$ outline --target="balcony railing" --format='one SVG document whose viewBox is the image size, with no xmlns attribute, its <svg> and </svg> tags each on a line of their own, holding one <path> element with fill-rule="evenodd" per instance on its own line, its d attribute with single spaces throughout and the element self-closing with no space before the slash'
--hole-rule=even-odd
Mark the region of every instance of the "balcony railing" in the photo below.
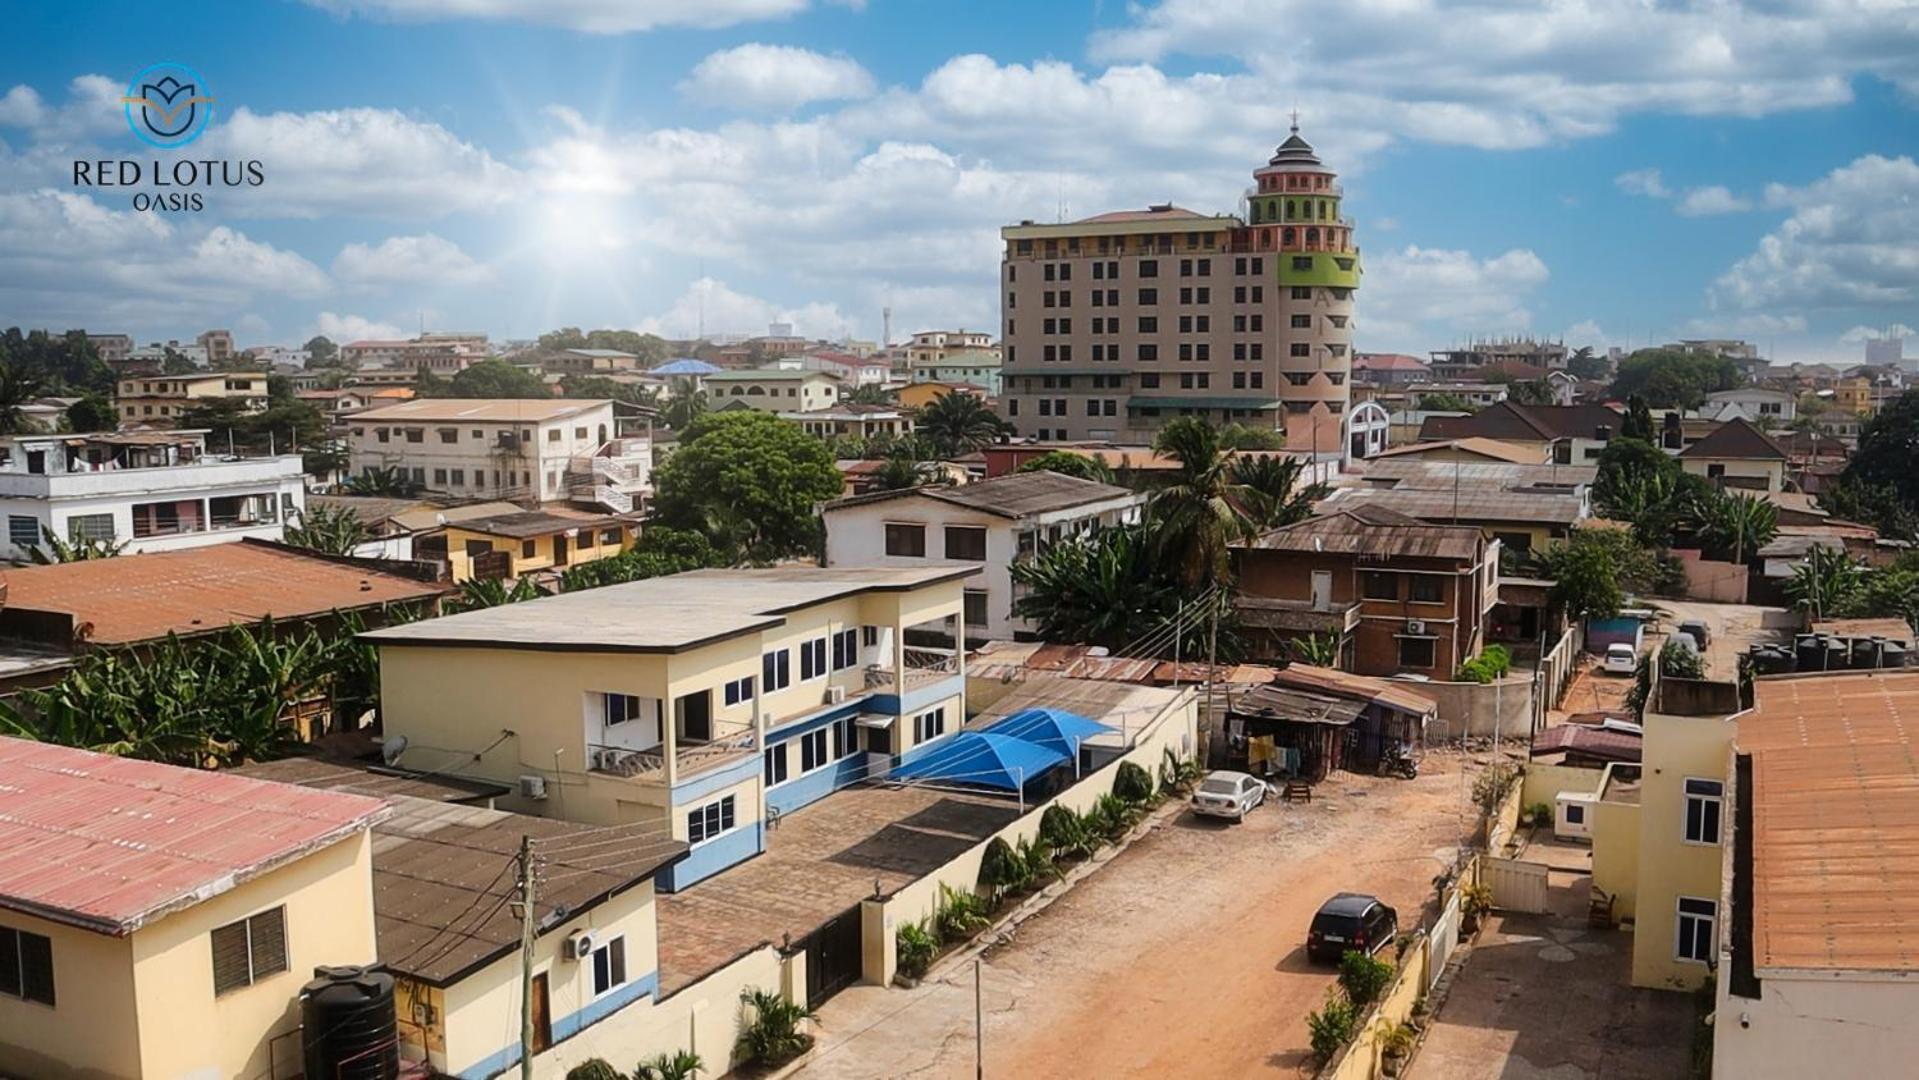
<svg viewBox="0 0 1919 1080">
<path fill-rule="evenodd" d="M 590 771 L 628 778 L 648 778 L 665 773 L 665 749 L 636 750 L 588 743 L 587 749 Z M 749 730 L 739 734 L 707 742 L 680 745 L 675 762 L 682 775 L 699 771 L 725 760 L 732 759 L 754 750 L 755 733 Z"/>
<path fill-rule="evenodd" d="M 902 689 L 909 690 L 959 674 L 959 658 L 950 650 L 921 647 L 909 647 L 904 650 L 905 662 L 903 677 L 899 681 Z M 865 682 L 868 689 L 889 688 L 895 683 L 893 668 L 873 664 L 866 669 Z"/>
<path fill-rule="evenodd" d="M 1361 604 L 1356 601 L 1329 601 L 1323 605 L 1311 601 L 1249 595 L 1243 593 L 1235 597 L 1235 606 L 1242 625 L 1256 628 L 1344 634 L 1356 628 L 1360 620 Z"/>
</svg>

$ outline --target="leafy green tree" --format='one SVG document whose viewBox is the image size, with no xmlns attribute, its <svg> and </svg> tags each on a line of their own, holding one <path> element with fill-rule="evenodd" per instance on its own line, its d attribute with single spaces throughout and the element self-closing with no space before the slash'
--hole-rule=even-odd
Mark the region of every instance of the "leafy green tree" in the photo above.
<svg viewBox="0 0 1919 1080">
<path fill-rule="evenodd" d="M 728 565 L 727 556 L 715 549 L 702 533 L 655 525 L 645 528 L 634 547 L 617 556 L 576 565 L 563 572 L 560 580 L 561 592 L 569 592 L 701 569 Z"/>
<path fill-rule="evenodd" d="M 1858 603 L 1866 588 L 1867 572 L 1844 549 L 1815 545 L 1809 549 L 1805 559 L 1794 567 L 1792 576 L 1784 583 L 1784 590 L 1796 607 L 1808 612 L 1814 621 L 1844 616 L 1857 610 Z"/>
<path fill-rule="evenodd" d="M 375 538 L 373 533 L 351 508 L 327 506 L 308 506 L 284 530 L 284 540 L 287 544 L 334 555 L 351 555 L 357 547 Z"/>
<path fill-rule="evenodd" d="M 303 470 L 307 475 L 324 479 L 329 479 L 344 472 L 350 465 L 350 452 L 343 442 L 335 440 L 307 448 L 302 452 Z"/>
<path fill-rule="evenodd" d="M 1919 516 L 1919 424 L 1919 390 L 1908 390 L 1867 421 L 1861 432 L 1857 449 L 1842 472 L 1840 500 L 1851 511 L 1861 513 L 1866 521 L 1901 539 L 1914 539 L 1913 524 Z"/>
<path fill-rule="evenodd" d="M 96 432 L 109 432 L 117 429 L 118 418 L 112 403 L 105 396 L 95 393 L 87 393 L 65 411 L 69 429 L 77 433 Z"/>
<path fill-rule="evenodd" d="M 884 459 L 880 469 L 871 475 L 874 490 L 891 491 L 944 484 L 948 480 L 935 462 L 917 459 L 907 452 L 895 452 Z"/>
<path fill-rule="evenodd" d="M 1607 530 L 1590 529 L 1577 532 L 1566 542 L 1549 547 L 1541 556 L 1544 572 L 1554 583 L 1549 595 L 1550 601 L 1570 618 L 1607 618 L 1616 614 L 1624 602 L 1618 553 L 1613 541 L 1604 538 Z"/>
<path fill-rule="evenodd" d="M 1612 397 L 1624 399 L 1639 395 L 1653 408 L 1695 408 L 1704 403 L 1707 394 L 1737 387 L 1743 379 L 1738 364 L 1727 358 L 1662 348 L 1637 350 L 1622 360 L 1611 388 Z"/>
<path fill-rule="evenodd" d="M 1609 364 L 1606 358 L 1595 355 L 1595 349 L 1590 346 L 1582 346 L 1577 348 L 1568 356 L 1567 371 L 1577 379 L 1584 381 L 1595 381 L 1605 377 L 1609 368 Z"/>
<path fill-rule="evenodd" d="M 1017 467 L 1019 472 L 1049 471 L 1101 483 L 1113 484 L 1115 480 L 1113 472 L 1099 459 L 1083 454 L 1054 450 L 1029 459 Z"/>
<path fill-rule="evenodd" d="M 367 467 L 360 474 L 347 478 L 341 485 L 342 492 L 349 495 L 400 498 L 412 498 L 421 492 L 421 485 L 415 481 L 400 467 Z"/>
<path fill-rule="evenodd" d="M 1627 407 L 1620 431 L 1620 438 L 1641 441 L 1650 445 L 1654 443 L 1658 434 L 1654 426 L 1650 411 L 1643 397 L 1635 395 L 1626 400 Z"/>
<path fill-rule="evenodd" d="M 1268 427 L 1251 426 L 1236 422 L 1229 422 L 1219 428 L 1218 435 L 1220 446 L 1230 450 L 1276 450 L 1285 448 L 1285 435 L 1283 431 Z"/>
<path fill-rule="evenodd" d="M 1717 493 L 1700 503 L 1700 536 L 1720 555 L 1735 563 L 1757 562 L 1757 551 L 1778 535 L 1777 507 L 1769 501 L 1744 493 Z"/>
<path fill-rule="evenodd" d="M 23 408 L 43 393 L 44 381 L 40 375 L 23 365 L 7 364 L 0 367 L 0 434 L 17 434 L 33 430 L 33 425 Z"/>
<path fill-rule="evenodd" d="M 1193 590 L 1222 582 L 1230 576 L 1229 544 L 1253 533 L 1236 500 L 1242 491 L 1233 476 L 1230 460 L 1219 445 L 1215 428 L 1196 417 L 1180 417 L 1163 426 L 1155 442 L 1155 449 L 1173 459 L 1178 465 L 1148 504 L 1159 555 L 1170 560 L 1182 585 Z"/>
<path fill-rule="evenodd" d="M 896 404 L 897 397 L 883 385 L 875 383 L 867 383 L 854 388 L 843 397 L 848 403 L 867 405 L 887 405 Z"/>
<path fill-rule="evenodd" d="M 337 367 L 341 361 L 337 345 L 324 335 L 316 335 L 308 340 L 302 348 L 309 354 L 308 367 Z"/>
<path fill-rule="evenodd" d="M 980 399 L 968 394 L 948 393 L 934 400 L 919 410 L 916 420 L 917 432 L 931 441 L 939 450 L 941 457 L 951 457 L 976 451 L 1001 439 L 1011 428 Z"/>
<path fill-rule="evenodd" d="M 1301 663 L 1320 667 L 1337 668 L 1339 659 L 1339 645 L 1338 636 L 1332 633 L 1320 634 L 1315 633 L 1293 638 L 1288 644 L 1294 659 Z"/>
<path fill-rule="evenodd" d="M 1416 408 L 1424 411 L 1474 413 L 1479 408 L 1458 394 L 1449 392 L 1419 394 L 1416 400 Z"/>
<path fill-rule="evenodd" d="M 42 540 L 41 544 L 29 545 L 27 549 L 28 558 L 33 564 L 46 565 L 70 563 L 115 557 L 123 553 L 131 540 L 79 538 L 64 539 L 43 524 L 40 529 Z"/>
<path fill-rule="evenodd" d="M 1014 612 L 1036 623 L 1042 640 L 1097 645 L 1117 650 L 1140 637 L 1146 628 L 1155 625 L 1176 609 L 1178 597 L 1154 553 L 1149 538 L 1140 526 L 1117 526 L 1049 545 L 1034 558 L 1017 561 L 1010 566 L 1013 579 L 1020 588 Z"/>
<path fill-rule="evenodd" d="M 1507 399 L 1517 404 L 1548 405 L 1555 403 L 1550 383 L 1542 379 L 1532 380 L 1521 380 L 1508 377 L 1501 378 L 1499 372 L 1491 376 L 1492 381 L 1505 383 L 1507 387 Z"/>
<path fill-rule="evenodd" d="M 510 581 L 499 578 L 471 578 L 461 583 L 458 597 L 449 599 L 444 606 L 449 613 L 471 611 L 507 605 L 551 595 L 550 591 L 532 577 L 527 576 Z"/>
<path fill-rule="evenodd" d="M 685 431 L 710 410 L 710 400 L 706 392 L 691 377 L 680 377 L 671 380 L 671 394 L 664 407 L 661 419 L 666 426 L 676 431 Z"/>
<path fill-rule="evenodd" d="M 187 356 L 170 347 L 166 347 L 163 351 L 161 367 L 161 373 L 167 375 L 192 374 L 200 370 L 198 365 Z"/>
<path fill-rule="evenodd" d="M 40 329 L 26 332 L 14 327 L 0 333 L 0 370 L 11 370 L 27 376 L 40 394 L 78 395 L 88 393 L 110 394 L 115 380 L 111 369 L 99 358 L 97 350 L 82 330 L 56 335 Z"/>
<path fill-rule="evenodd" d="M 181 427 L 209 429 L 207 440 L 209 449 L 223 452 L 230 443 L 236 451 L 263 453 L 271 450 L 287 454 L 298 447 L 320 445 L 326 441 L 327 422 L 324 416 L 309 403 L 297 400 L 274 403 L 261 412 L 249 412 L 238 399 L 217 398 L 184 408 L 179 422 Z"/>
<path fill-rule="evenodd" d="M 1302 485 L 1301 480 L 1308 465 L 1305 458 L 1269 456 L 1240 456 L 1232 459 L 1229 473 L 1231 482 L 1237 487 L 1237 502 L 1248 528 L 1257 533 L 1303 521 L 1312 516 L 1314 505 L 1330 495 L 1331 487 L 1323 481 Z"/>
<path fill-rule="evenodd" d="M 651 387 L 630 383 L 619 382 L 605 376 L 593 375 L 568 375 L 563 377 L 560 384 L 563 395 L 568 398 L 579 399 L 609 399 L 648 408 L 657 408 L 659 401 L 658 391 Z"/>
<path fill-rule="evenodd" d="M 678 447 L 654 475 L 656 520 L 669 526 L 704 532 L 718 549 L 739 560 L 759 562 L 817 554 L 824 536 L 815 509 L 818 504 L 841 493 L 843 481 L 825 444 L 770 413 L 742 410 L 701 415 L 683 431 Z"/>
<path fill-rule="evenodd" d="M 448 383 L 449 397 L 460 398 L 508 399 L 549 399 L 554 395 L 539 374 L 516 366 L 502 359 L 490 358 L 478 362 L 452 376 Z"/>
</svg>

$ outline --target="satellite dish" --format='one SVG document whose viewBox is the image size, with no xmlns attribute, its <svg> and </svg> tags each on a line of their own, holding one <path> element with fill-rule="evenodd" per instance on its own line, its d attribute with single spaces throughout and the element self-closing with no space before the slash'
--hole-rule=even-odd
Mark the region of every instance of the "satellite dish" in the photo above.
<svg viewBox="0 0 1919 1080">
<path fill-rule="evenodd" d="M 407 748 L 409 744 L 407 737 L 403 735 L 395 735 L 384 740 L 381 747 L 381 755 L 384 764 L 391 766 L 395 764 Z"/>
<path fill-rule="evenodd" d="M 436 524 L 440 526 L 444 526 L 448 523 L 445 513 L 436 513 L 435 518 Z"/>
</svg>

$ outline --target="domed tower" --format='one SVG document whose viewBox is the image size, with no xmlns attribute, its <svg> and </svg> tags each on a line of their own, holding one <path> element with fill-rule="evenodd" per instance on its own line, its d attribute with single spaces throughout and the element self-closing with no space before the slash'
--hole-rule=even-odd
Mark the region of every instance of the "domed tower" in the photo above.
<svg viewBox="0 0 1919 1080">
<path fill-rule="evenodd" d="M 1342 192 L 1335 173 L 1326 167 L 1300 134 L 1296 115 L 1289 135 L 1268 162 L 1254 173 L 1255 188 L 1248 196 L 1248 247 L 1275 255 L 1275 325 L 1269 337 L 1276 355 L 1267 362 L 1281 403 L 1289 448 L 1338 454 L 1344 444 L 1343 429 L 1349 406 L 1353 306 L 1362 271 L 1351 220 L 1341 216 Z"/>
</svg>

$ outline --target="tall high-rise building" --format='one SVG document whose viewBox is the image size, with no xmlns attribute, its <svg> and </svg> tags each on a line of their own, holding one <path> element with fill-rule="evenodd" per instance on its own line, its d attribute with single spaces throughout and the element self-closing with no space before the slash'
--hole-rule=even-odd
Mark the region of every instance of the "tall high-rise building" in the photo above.
<svg viewBox="0 0 1919 1080">
<path fill-rule="evenodd" d="M 1351 220 L 1341 216 L 1342 189 L 1295 127 L 1247 192 L 1248 216 L 1205 215 L 1168 204 L 1049 225 L 1026 221 L 1003 229 L 1003 413 L 1020 435 L 1049 441 L 1097 439 L 1145 441 L 1170 419 L 1184 415 L 1285 430 L 1288 447 L 1337 454 L 1345 444 L 1354 297 L 1362 272 Z"/>
</svg>

